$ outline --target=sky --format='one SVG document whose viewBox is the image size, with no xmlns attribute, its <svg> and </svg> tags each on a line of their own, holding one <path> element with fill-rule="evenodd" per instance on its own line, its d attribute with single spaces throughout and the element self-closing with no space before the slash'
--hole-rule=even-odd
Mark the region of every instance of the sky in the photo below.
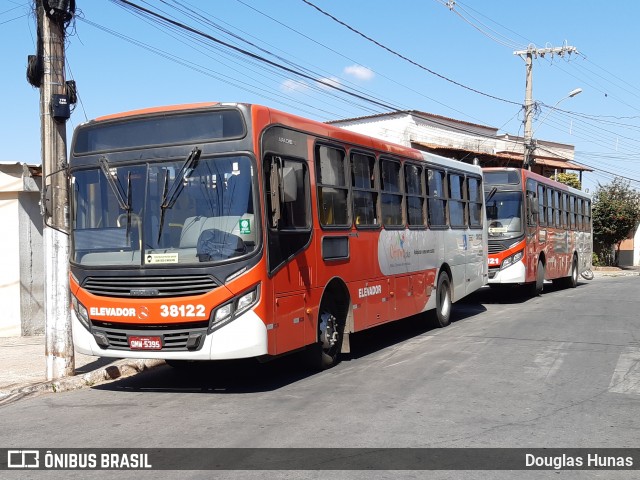
<svg viewBox="0 0 640 480">
<path fill-rule="evenodd" d="M 83 122 L 107 114 L 154 106 L 211 101 L 259 103 L 321 121 L 385 113 L 392 109 L 417 110 L 497 128 L 500 132 L 522 136 L 525 87 L 525 62 L 513 52 L 534 44 L 535 48 L 576 46 L 578 54 L 533 59 L 533 98 L 539 105 L 533 124 L 534 138 L 575 145 L 575 160 L 596 170 L 584 175 L 583 187 L 593 193 L 599 184 L 608 184 L 616 175 L 628 178 L 634 188 L 640 188 L 640 63 L 635 59 L 640 1 L 624 0 L 614 3 L 594 0 L 518 2 L 506 0 L 464 0 L 447 7 L 447 0 L 130 0 L 135 3 L 215 38 L 219 43 L 155 21 L 117 0 L 76 0 L 76 17 L 67 30 L 67 80 L 76 80 L 80 99 L 66 128 L 69 142 L 74 128 Z M 36 23 L 31 0 L 1 0 L 0 5 L 0 33 L 5 61 L 2 78 L 4 97 L 0 161 L 41 164 L 39 92 L 26 81 L 27 56 L 36 52 Z M 581 87 L 581 94 L 567 99 L 568 92 Z M 349 91 L 351 95 L 332 89 L 328 84 Z"/>
</svg>

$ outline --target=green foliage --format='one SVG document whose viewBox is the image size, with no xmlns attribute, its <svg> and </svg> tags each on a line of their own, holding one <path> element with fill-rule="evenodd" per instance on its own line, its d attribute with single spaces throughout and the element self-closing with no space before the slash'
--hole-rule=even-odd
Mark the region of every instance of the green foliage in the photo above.
<svg viewBox="0 0 640 480">
<path fill-rule="evenodd" d="M 603 265 L 600 260 L 597 253 L 593 251 L 592 256 L 592 266 L 597 267 L 597 266 L 601 266 Z"/>
<path fill-rule="evenodd" d="M 600 260 L 608 265 L 617 263 L 617 253 L 613 259 L 611 253 L 615 245 L 619 248 L 620 243 L 626 238 L 631 231 L 637 227 L 640 220 L 640 194 L 631 188 L 629 183 L 620 178 L 616 178 L 609 185 L 599 185 L 593 199 L 592 210 L 592 215 L 594 238 L 594 246 Z"/>
<path fill-rule="evenodd" d="M 578 175 L 574 173 L 560 173 L 552 177 L 557 181 L 579 190 L 581 189 L 581 184 Z"/>
</svg>

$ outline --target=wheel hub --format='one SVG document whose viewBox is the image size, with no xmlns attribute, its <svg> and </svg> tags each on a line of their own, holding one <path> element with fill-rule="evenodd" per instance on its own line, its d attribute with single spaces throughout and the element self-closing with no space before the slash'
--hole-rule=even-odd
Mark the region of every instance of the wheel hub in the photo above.
<svg viewBox="0 0 640 480">
<path fill-rule="evenodd" d="M 336 326 L 336 319 L 331 313 L 325 312 L 320 315 L 320 341 L 322 344 L 323 349 L 328 350 L 335 346 L 338 340 L 338 332 Z"/>
</svg>

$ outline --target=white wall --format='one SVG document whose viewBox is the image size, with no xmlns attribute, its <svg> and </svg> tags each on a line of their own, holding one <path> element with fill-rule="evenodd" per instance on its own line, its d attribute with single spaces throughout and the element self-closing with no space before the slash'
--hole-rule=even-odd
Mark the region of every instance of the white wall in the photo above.
<svg viewBox="0 0 640 480">
<path fill-rule="evenodd" d="M 0 304 L 2 308 L 0 314 L 0 336 L 21 336 L 20 295 L 20 255 L 18 201 L 18 192 L 0 192 L 0 223 L 1 227 L 0 240 L 0 256 L 2 264 L 0 271 Z"/>
</svg>

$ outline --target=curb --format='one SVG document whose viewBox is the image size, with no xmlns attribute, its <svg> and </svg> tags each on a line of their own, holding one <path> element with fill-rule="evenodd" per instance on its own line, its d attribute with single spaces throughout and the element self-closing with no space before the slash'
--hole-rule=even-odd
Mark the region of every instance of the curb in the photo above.
<svg viewBox="0 0 640 480">
<path fill-rule="evenodd" d="M 166 361 L 156 359 L 136 360 L 126 359 L 117 361 L 105 367 L 77 376 L 70 377 L 42 382 L 3 391 L 0 391 L 0 407 L 24 398 L 42 393 L 56 393 L 70 391 L 110 382 L 122 378 L 126 378 L 161 365 Z"/>
<path fill-rule="evenodd" d="M 634 271 L 594 271 L 594 276 L 597 277 L 613 277 L 634 276 L 640 276 L 640 272 Z"/>
</svg>

